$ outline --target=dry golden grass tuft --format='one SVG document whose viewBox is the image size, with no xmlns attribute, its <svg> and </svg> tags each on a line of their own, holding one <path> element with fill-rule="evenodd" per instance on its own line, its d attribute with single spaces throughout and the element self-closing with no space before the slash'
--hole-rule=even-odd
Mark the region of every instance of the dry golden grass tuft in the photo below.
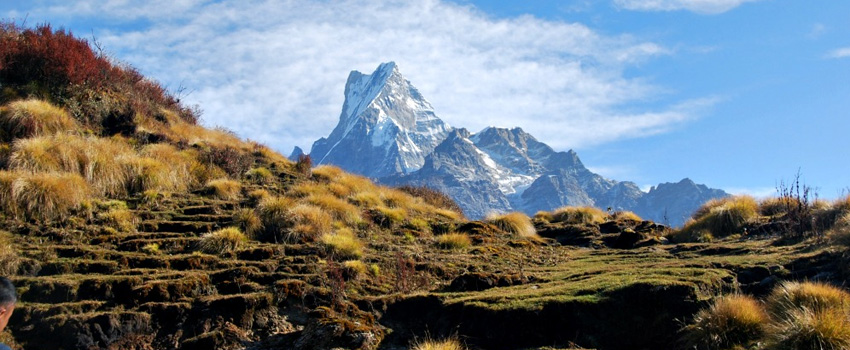
<svg viewBox="0 0 850 350">
<path fill-rule="evenodd" d="M 607 213 L 595 207 L 585 207 L 567 206 L 556 209 L 552 214 L 552 218 L 551 222 L 575 224 L 599 224 L 605 222 L 608 217 Z"/>
<path fill-rule="evenodd" d="M 166 191 L 182 192 L 197 184 L 198 181 L 193 173 L 193 169 L 197 164 L 196 155 L 189 151 L 181 151 L 171 145 L 162 143 L 146 145 L 141 151 L 141 156 L 156 160 L 163 165 L 162 169 L 165 173 L 158 177 L 157 186 L 144 188 Z"/>
<path fill-rule="evenodd" d="M 135 230 L 137 219 L 131 210 L 124 208 L 113 208 L 97 214 L 98 219 L 105 225 L 113 228 L 121 232 L 131 232 Z"/>
<path fill-rule="evenodd" d="M 442 249 L 453 250 L 462 250 L 467 248 L 473 244 L 470 238 L 467 234 L 459 233 L 447 233 L 436 237 L 436 243 L 438 247 Z"/>
<path fill-rule="evenodd" d="M 89 183 L 96 192 L 109 196 L 115 196 L 127 193 L 127 186 L 131 176 L 127 164 L 133 162 L 137 157 L 135 151 L 130 147 L 128 142 L 120 138 L 102 138 L 90 136 L 87 137 L 67 134 L 53 135 L 16 140 L 10 162 L 11 169 L 35 172 L 66 172 L 79 174 Z"/>
<path fill-rule="evenodd" d="M 759 205 L 752 196 L 736 196 L 722 199 L 711 200 L 699 208 L 681 230 L 671 234 L 669 238 L 678 243 L 697 241 L 699 237 L 703 236 L 708 233 L 717 238 L 728 236 L 732 234 L 740 233 L 746 225 L 757 219 L 759 212 Z"/>
<path fill-rule="evenodd" d="M 368 192 L 360 192 L 353 195 L 349 198 L 352 202 L 357 204 L 362 207 L 373 208 L 380 206 L 383 206 L 382 200 L 377 192 L 370 191 Z"/>
<path fill-rule="evenodd" d="M 846 247 L 850 247 L 850 212 L 848 212 L 839 217 L 835 222 L 827 233 L 828 240 L 834 244 Z"/>
<path fill-rule="evenodd" d="M 419 198 L 429 205 L 437 208 L 456 212 L 460 216 L 462 216 L 462 208 L 449 196 L 437 190 L 424 186 L 411 186 L 407 185 L 396 188 L 399 190 L 415 197 Z"/>
<path fill-rule="evenodd" d="M 292 186 L 289 190 L 289 195 L 300 198 L 306 197 L 314 195 L 320 195 L 329 194 L 327 184 L 323 184 L 311 182 L 302 182 Z"/>
<path fill-rule="evenodd" d="M 334 178 L 334 183 L 341 185 L 348 188 L 351 193 L 370 192 L 374 192 L 377 187 L 372 181 L 365 177 L 360 176 L 353 174 L 347 173 L 343 173 Z"/>
<path fill-rule="evenodd" d="M 850 295 L 844 290 L 834 286 L 823 283 L 815 282 L 797 282 L 787 281 L 782 283 L 771 292 L 767 299 L 767 304 L 772 315 L 779 318 L 783 318 L 792 311 L 798 308 L 804 308 L 816 311 L 830 309 L 837 309 L 850 311 Z"/>
<path fill-rule="evenodd" d="M 253 168 L 245 172 L 245 177 L 250 181 L 256 184 L 263 185 L 273 183 L 275 175 L 271 173 L 273 172 L 267 168 L 263 167 L 259 167 L 257 168 Z"/>
<path fill-rule="evenodd" d="M 12 102 L 0 108 L 0 140 L 10 142 L 16 139 L 50 135 L 62 132 L 80 130 L 79 125 L 66 111 L 45 101 L 34 99 L 26 99 Z"/>
<path fill-rule="evenodd" d="M 304 202 L 308 203 L 323 209 L 336 220 L 344 222 L 348 224 L 354 224 L 362 220 L 361 217 L 361 210 L 356 206 L 331 194 L 314 194 L 305 198 Z"/>
<path fill-rule="evenodd" d="M 496 215 L 491 215 L 486 218 L 485 221 L 498 227 L 504 231 L 522 237 L 533 238 L 537 238 L 539 237 L 533 224 L 528 216 L 520 212 L 513 212 L 508 214 Z"/>
<path fill-rule="evenodd" d="M 289 210 L 296 205 L 294 200 L 288 197 L 282 196 L 267 196 L 258 203 L 257 212 L 262 222 L 262 224 L 267 235 L 271 235 L 277 237 L 286 229 L 291 226 L 288 214 Z"/>
<path fill-rule="evenodd" d="M 410 208 L 414 206 L 415 202 L 414 197 L 402 191 L 396 189 L 384 187 L 380 187 L 378 191 L 380 197 L 385 205 L 390 208 Z"/>
<path fill-rule="evenodd" d="M 360 276 L 369 273 L 369 267 L 363 262 L 359 260 L 347 260 L 342 263 L 343 268 L 347 271 L 349 275 L 354 276 Z"/>
<path fill-rule="evenodd" d="M 90 199 L 90 189 L 85 180 L 79 174 L 54 172 L 42 173 L 26 173 L 20 172 L 12 184 L 11 195 L 11 200 L 15 208 L 13 212 L 22 214 L 26 217 L 43 220 L 49 220 L 58 219 L 67 215 L 71 210 L 79 208 L 82 204 Z M 8 178 L 5 174 L 3 177 Z"/>
<path fill-rule="evenodd" d="M 332 256 L 343 259 L 358 259 L 362 257 L 363 253 L 363 244 L 351 230 L 345 228 L 336 231 L 335 233 L 326 233 L 322 234 L 319 240 L 322 243 Z"/>
<path fill-rule="evenodd" d="M 3 211 L 13 216 L 17 216 L 17 205 L 14 199 L 13 193 L 14 183 L 21 175 L 19 172 L 0 170 L 0 206 L 2 206 Z"/>
<path fill-rule="evenodd" d="M 209 194 L 216 198 L 228 200 L 234 200 L 239 198 L 241 194 L 241 183 L 235 180 L 224 178 L 220 178 L 214 180 L 208 181 L 205 186 L 205 191 Z"/>
<path fill-rule="evenodd" d="M 729 295 L 717 298 L 711 306 L 698 312 L 695 316 L 693 323 L 684 328 L 684 339 L 687 344 L 686 348 L 697 349 L 729 349 L 737 346 L 747 348 L 761 339 L 765 333 L 769 320 L 768 314 L 764 310 L 759 302 L 751 297 L 743 295 Z"/>
<path fill-rule="evenodd" d="M 285 236 L 285 241 L 290 242 L 311 241 L 331 231 L 333 222 L 333 218 L 321 208 L 310 204 L 298 204 L 288 210 L 286 214 L 288 220 L 293 224 Z"/>
<path fill-rule="evenodd" d="M 246 235 L 236 227 L 227 227 L 203 235 L 200 242 L 198 244 L 201 251 L 211 254 L 219 254 L 219 255 L 231 252 L 239 248 L 248 242 L 248 239 Z"/>
<path fill-rule="evenodd" d="M 249 235 L 253 235 L 256 233 L 261 231 L 263 227 L 263 223 L 259 216 L 253 209 L 246 208 L 242 208 L 235 211 L 233 215 L 233 220 L 234 224 L 244 232 Z"/>
<path fill-rule="evenodd" d="M 332 182 L 345 174 L 345 172 L 340 168 L 335 166 L 327 165 L 321 165 L 312 169 L 312 176 L 318 180 L 328 182 Z"/>
<path fill-rule="evenodd" d="M 369 211 L 372 221 L 384 227 L 390 228 L 402 224 L 408 216 L 408 212 L 402 208 L 391 208 L 383 206 L 379 206 Z"/>
<path fill-rule="evenodd" d="M 845 196 L 845 197 L 837 199 L 832 205 L 833 208 L 840 211 L 844 213 L 850 213 L 850 195 Z"/>
<path fill-rule="evenodd" d="M 273 182 L 275 177 L 273 173 L 268 169 L 264 167 L 257 167 L 249 170 L 245 173 L 245 177 L 250 181 L 256 184 L 268 184 Z"/>
<path fill-rule="evenodd" d="M 551 222 L 554 220 L 554 216 L 552 212 L 544 211 L 538 211 L 533 217 L 534 220 L 537 220 L 545 222 Z"/>
<path fill-rule="evenodd" d="M 790 310 L 783 319 L 775 321 L 770 328 L 768 340 L 769 348 L 779 350 L 839 350 L 850 349 L 850 320 L 846 310 L 837 309 L 815 310 L 802 307 Z"/>
<path fill-rule="evenodd" d="M 174 141 L 181 141 L 191 145 L 204 145 L 216 147 L 231 147 L 246 152 L 253 152 L 254 146 L 238 138 L 234 133 L 221 129 L 209 129 L 199 125 L 190 124 L 181 121 L 177 121 L 169 124 L 168 129 L 168 133 Z"/>
<path fill-rule="evenodd" d="M 616 220 L 623 220 L 635 222 L 640 222 L 645 221 L 641 217 L 633 212 L 629 211 L 618 211 L 613 214 L 613 219 Z"/>
<path fill-rule="evenodd" d="M 410 350 L 466 350 L 466 348 L 458 339 L 454 338 L 449 338 L 442 340 L 434 340 L 428 339 L 414 343 Z"/>
<path fill-rule="evenodd" d="M 459 221 L 464 219 L 464 214 L 452 210 L 437 208 L 434 210 L 434 214 L 443 219 L 451 221 Z"/>
<path fill-rule="evenodd" d="M 13 244 L 12 234 L 4 230 L 0 230 L 0 276 L 12 276 L 16 275 L 20 264 L 20 258 Z"/>
</svg>

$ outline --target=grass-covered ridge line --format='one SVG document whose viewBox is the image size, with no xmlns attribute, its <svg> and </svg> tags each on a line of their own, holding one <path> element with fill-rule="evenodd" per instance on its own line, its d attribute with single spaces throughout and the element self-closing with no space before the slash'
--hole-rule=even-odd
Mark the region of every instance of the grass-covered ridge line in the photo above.
<svg viewBox="0 0 850 350">
<path fill-rule="evenodd" d="M 22 348 L 235 349 L 297 348 L 392 349 L 433 347 L 552 349 L 551 345 L 606 349 L 678 347 L 677 329 L 720 294 L 736 291 L 763 299 L 785 280 L 825 279 L 837 286 L 848 279 L 844 271 L 850 234 L 850 197 L 831 203 L 790 196 L 760 202 L 743 197 L 708 203 L 683 230 L 643 220 L 630 212 L 607 212 L 594 208 L 564 207 L 530 217 L 520 213 L 495 214 L 482 221 L 469 221 L 449 197 L 424 187 L 389 188 L 332 166 L 313 167 L 309 156 L 293 161 L 258 143 L 241 139 L 225 129 L 208 129 L 197 124 L 198 109 L 183 105 L 167 91 L 125 65 L 117 65 L 65 31 L 44 26 L 28 29 L 6 23 L 0 26 L 0 272 L 13 277 L 21 298 L 8 330 L 0 335 L 0 340 Z M 648 325 L 631 333 L 632 324 Z"/>
</svg>

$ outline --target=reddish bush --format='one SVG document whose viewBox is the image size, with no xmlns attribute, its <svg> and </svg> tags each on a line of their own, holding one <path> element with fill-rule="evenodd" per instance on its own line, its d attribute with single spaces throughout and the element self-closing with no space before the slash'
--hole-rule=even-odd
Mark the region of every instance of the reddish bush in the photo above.
<svg viewBox="0 0 850 350">
<path fill-rule="evenodd" d="M 95 55 L 85 40 L 75 38 L 71 33 L 61 29 L 54 31 L 49 24 L 32 29 L 20 30 L 12 24 L 5 24 L 0 43 L 0 79 L 5 85 L 24 86 L 36 81 L 41 83 L 51 93 L 55 93 L 70 85 L 84 85 L 97 88 L 104 83 L 112 66 L 105 58 Z"/>
<path fill-rule="evenodd" d="M 113 118 L 131 118 L 137 113 L 150 116 L 158 114 L 161 108 L 173 109 L 185 120 L 194 124 L 200 116 L 198 111 L 181 105 L 179 101 L 157 83 L 146 78 L 132 67 L 113 65 L 107 57 L 94 52 L 86 40 L 74 37 L 71 32 L 63 29 L 54 30 L 49 24 L 39 26 L 33 29 L 23 29 L 12 23 L 0 22 L 0 83 L 4 88 L 0 103 L 12 99 L 33 96 L 48 99 L 65 106 L 79 119 L 91 125 L 100 125 L 109 119 L 110 126 L 121 125 Z M 122 126 L 118 132 L 125 132 L 128 128 Z M 115 130 L 106 130 L 107 134 Z"/>
<path fill-rule="evenodd" d="M 299 156 L 297 161 L 295 165 L 295 171 L 300 174 L 306 177 L 311 176 L 312 162 L 312 158 L 308 155 L 303 154 Z"/>
</svg>

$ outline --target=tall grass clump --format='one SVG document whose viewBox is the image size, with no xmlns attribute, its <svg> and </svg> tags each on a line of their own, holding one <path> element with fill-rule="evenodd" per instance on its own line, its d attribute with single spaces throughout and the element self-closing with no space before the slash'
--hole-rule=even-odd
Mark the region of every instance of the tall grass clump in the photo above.
<svg viewBox="0 0 850 350">
<path fill-rule="evenodd" d="M 406 185 L 396 188 L 399 190 L 415 197 L 421 198 L 426 203 L 437 208 L 448 210 L 458 213 L 461 217 L 463 213 L 462 208 L 449 196 L 437 190 L 424 186 L 414 186 Z"/>
<path fill-rule="evenodd" d="M 363 253 L 363 244 L 350 229 L 341 229 L 333 233 L 326 233 L 322 234 L 319 240 L 325 247 L 331 255 L 341 259 L 358 259 L 362 257 Z"/>
<path fill-rule="evenodd" d="M 770 329 L 768 343 L 770 349 L 781 350 L 843 350 L 850 349 L 850 318 L 845 310 L 836 309 L 816 310 L 801 307 L 790 310 L 782 319 L 775 322 Z"/>
<path fill-rule="evenodd" d="M 616 220 L 623 220 L 637 222 L 639 223 L 645 220 L 635 213 L 631 211 L 618 211 L 613 214 L 613 219 Z"/>
<path fill-rule="evenodd" d="M 514 234 L 521 237 L 527 237 L 531 238 L 538 237 L 535 227 L 528 216 L 520 212 L 513 212 L 511 213 L 496 215 L 491 215 L 486 218 L 485 221 L 496 226 L 506 232 Z"/>
<path fill-rule="evenodd" d="M 268 169 L 264 167 L 257 167 L 249 170 L 245 173 L 245 177 L 250 181 L 256 184 L 267 184 L 272 183 L 275 177 L 273 173 Z"/>
<path fill-rule="evenodd" d="M 205 185 L 205 192 L 216 198 L 228 200 L 233 200 L 238 199 L 241 194 L 241 184 L 237 181 L 225 178 L 221 178 L 209 181 Z"/>
<path fill-rule="evenodd" d="M 472 242 L 470 238 L 467 234 L 459 233 L 447 233 L 436 237 L 436 244 L 439 248 L 449 250 L 462 250 L 472 245 Z"/>
<path fill-rule="evenodd" d="M 367 211 L 368 215 L 374 223 L 386 228 L 393 228 L 403 223 L 408 216 L 408 212 L 402 208 L 391 208 L 381 205 Z"/>
<path fill-rule="evenodd" d="M 195 155 L 188 151 L 182 151 L 171 145 L 163 143 L 145 145 L 140 152 L 141 156 L 156 160 L 164 166 L 162 169 L 165 173 L 160 175 L 155 188 L 145 188 L 145 190 L 150 189 L 156 189 L 166 191 L 182 192 L 195 185 L 198 181 L 193 173 L 193 167 L 197 166 L 197 161 Z"/>
<path fill-rule="evenodd" d="M 850 247 L 850 212 L 845 213 L 835 221 L 831 228 L 827 233 L 827 236 L 832 243 L 838 245 L 845 247 Z"/>
<path fill-rule="evenodd" d="M 405 209 L 413 207 L 415 202 L 414 197 L 402 191 L 393 188 L 381 187 L 379 190 L 379 194 L 383 202 L 387 207 L 392 208 L 403 208 Z"/>
<path fill-rule="evenodd" d="M 795 198 L 784 196 L 780 197 L 773 197 L 765 199 L 759 202 L 759 214 L 766 216 L 779 216 L 785 214 L 789 211 L 789 208 L 793 208 L 800 205 L 799 201 Z"/>
<path fill-rule="evenodd" d="M 337 220 L 344 222 L 348 224 L 353 224 L 361 220 L 360 209 L 347 201 L 330 194 L 317 194 L 308 196 L 304 202 L 314 205 L 323 209 Z"/>
<path fill-rule="evenodd" d="M 767 304 L 772 315 L 779 317 L 783 317 L 796 308 L 805 308 L 811 310 L 841 309 L 840 310 L 850 311 L 850 294 L 839 288 L 828 284 L 816 282 L 797 282 L 787 281 L 782 283 L 773 290 L 767 299 Z"/>
<path fill-rule="evenodd" d="M 72 210 L 78 208 L 91 197 L 89 187 L 83 178 L 76 174 L 68 173 L 51 172 L 47 173 L 20 173 L 13 183 L 11 192 L 12 200 L 18 211 L 26 217 L 43 220 L 49 220 L 58 219 L 66 215 Z"/>
<path fill-rule="evenodd" d="M 759 207 L 754 198 L 749 196 L 736 196 L 720 199 L 713 199 L 706 203 L 697 210 L 681 230 L 672 234 L 670 238 L 677 242 L 695 241 L 707 233 L 714 237 L 723 237 L 743 231 L 746 225 L 758 218 Z"/>
<path fill-rule="evenodd" d="M 248 242 L 248 238 L 242 231 L 235 227 L 227 227 L 203 235 L 198 244 L 201 251 L 211 254 L 219 254 L 219 255 L 231 252 L 239 248 Z"/>
<path fill-rule="evenodd" d="M 233 220 L 234 224 L 244 232 L 249 235 L 253 235 L 258 232 L 262 230 L 263 226 L 263 222 L 257 213 L 253 209 L 247 208 L 242 208 L 235 211 L 233 215 Z"/>
<path fill-rule="evenodd" d="M 811 282 L 784 282 L 774 289 L 766 301 L 774 321 L 771 326 L 768 339 L 771 349 L 797 349 L 801 350 L 828 349 L 850 349 L 850 299 L 850 294 L 840 288 L 823 283 Z"/>
<path fill-rule="evenodd" d="M 294 207 L 296 203 L 293 199 L 283 196 L 266 196 L 260 200 L 256 209 L 258 215 L 262 223 L 264 236 L 268 240 L 276 240 L 283 237 L 283 233 L 292 225 L 288 215 L 290 208 Z"/>
<path fill-rule="evenodd" d="M 0 108 L 0 140 L 10 142 L 16 139 L 50 135 L 67 131 L 79 130 L 79 125 L 64 109 L 54 106 L 48 102 L 36 99 L 27 99 L 12 102 Z"/>
<path fill-rule="evenodd" d="M 11 276 L 16 275 L 20 264 L 20 258 L 13 244 L 12 234 L 4 230 L 0 230 L 0 276 Z"/>
<path fill-rule="evenodd" d="M 706 350 L 719 349 L 730 349 L 737 346 L 747 348 L 758 341 L 764 336 L 769 320 L 768 315 L 764 310 L 759 302 L 751 297 L 743 295 L 730 295 L 717 298 L 708 308 L 700 310 L 695 316 L 693 322 L 684 328 L 684 339 L 687 344 L 686 348 Z"/>
<path fill-rule="evenodd" d="M 308 204 L 298 204 L 288 210 L 287 214 L 289 219 L 292 224 L 285 236 L 285 241 L 290 242 L 311 241 L 331 231 L 333 222 L 333 217 L 320 207 Z"/>
<path fill-rule="evenodd" d="M 551 222 L 556 223 L 581 224 L 599 224 L 604 222 L 608 219 L 608 214 L 600 209 L 593 207 L 587 207 L 567 206 L 556 209 L 552 214 Z"/>
<path fill-rule="evenodd" d="M 10 169 L 34 172 L 66 172 L 79 174 L 90 184 L 95 191 L 103 195 L 112 196 L 126 194 L 128 183 L 132 177 L 127 165 L 137 159 L 137 155 L 127 142 L 119 138 L 105 138 L 64 134 L 51 135 L 18 140 L 14 143 L 10 160 Z"/>
<path fill-rule="evenodd" d="M 410 350 L 466 350 L 466 348 L 458 339 L 454 338 L 450 338 L 442 340 L 436 340 L 428 339 L 420 341 L 414 343 Z"/>
</svg>

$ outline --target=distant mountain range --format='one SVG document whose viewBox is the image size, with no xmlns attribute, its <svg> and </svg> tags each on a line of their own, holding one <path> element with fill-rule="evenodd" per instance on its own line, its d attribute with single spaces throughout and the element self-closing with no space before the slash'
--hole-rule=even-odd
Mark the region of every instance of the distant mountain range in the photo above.
<svg viewBox="0 0 850 350">
<path fill-rule="evenodd" d="M 442 191 L 455 199 L 469 217 L 480 218 L 492 212 L 522 211 L 531 215 L 540 210 L 551 210 L 563 206 L 595 206 L 603 209 L 630 210 L 647 219 L 679 226 L 703 203 L 710 199 L 728 196 L 727 192 L 696 184 L 688 178 L 676 183 L 663 183 L 643 193 L 634 182 L 609 180 L 588 170 L 574 151 L 558 152 L 517 127 L 510 129 L 490 127 L 474 134 L 463 128 L 453 128 L 437 117 L 432 107 L 414 86 L 401 75 L 396 63 L 382 63 L 370 76 L 354 70 L 349 76 L 345 90 L 345 99 L 339 123 L 327 138 L 321 138 L 313 144 L 310 154 L 315 164 L 332 164 L 388 185 L 422 185 Z M 304 153 L 296 147 L 292 157 Z"/>
</svg>

